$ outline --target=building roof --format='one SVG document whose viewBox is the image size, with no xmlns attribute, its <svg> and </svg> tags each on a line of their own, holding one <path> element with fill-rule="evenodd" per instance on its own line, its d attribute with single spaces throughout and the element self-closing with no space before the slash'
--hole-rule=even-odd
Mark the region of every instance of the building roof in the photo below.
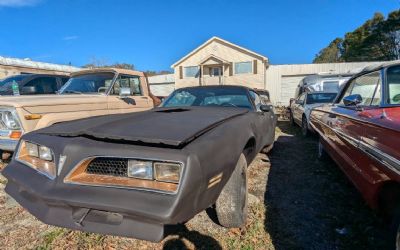
<svg viewBox="0 0 400 250">
<path fill-rule="evenodd" d="M 214 41 L 217 41 L 221 43 L 229 45 L 236 48 L 240 50 L 261 58 L 263 61 L 268 62 L 268 58 L 262 55 L 247 49 L 240 46 L 227 41 L 221 38 L 214 36 L 208 40 L 204 43 L 179 60 L 170 67 L 173 68 L 191 56 L 196 53 L 203 48 Z"/>
<path fill-rule="evenodd" d="M 93 68 L 89 69 L 81 69 L 78 71 L 71 74 L 72 76 L 90 73 L 105 72 L 110 72 L 122 74 L 131 75 L 135 75 L 144 76 L 144 73 L 142 72 L 133 70 L 116 68 Z"/>
<path fill-rule="evenodd" d="M 14 58 L 4 57 L 0 56 L 0 65 L 29 68 L 36 69 L 50 70 L 54 71 L 69 72 L 74 72 L 80 70 L 80 68 L 72 66 L 66 65 L 55 64 L 51 63 L 39 62 L 33 61 L 29 59 L 24 59 Z"/>
</svg>

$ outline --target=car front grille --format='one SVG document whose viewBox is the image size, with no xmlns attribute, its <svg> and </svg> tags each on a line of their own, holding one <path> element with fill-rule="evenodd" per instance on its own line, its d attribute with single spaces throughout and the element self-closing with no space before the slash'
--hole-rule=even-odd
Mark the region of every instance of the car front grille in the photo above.
<svg viewBox="0 0 400 250">
<path fill-rule="evenodd" d="M 128 161 L 127 159 L 121 158 L 97 157 L 99 158 L 97 158 L 93 159 L 89 164 L 86 169 L 87 174 L 109 175 L 116 176 L 127 177 Z"/>
</svg>

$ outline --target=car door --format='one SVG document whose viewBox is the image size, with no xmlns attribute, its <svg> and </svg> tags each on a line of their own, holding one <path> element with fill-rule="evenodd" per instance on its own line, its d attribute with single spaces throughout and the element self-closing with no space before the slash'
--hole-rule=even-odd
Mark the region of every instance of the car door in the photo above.
<svg viewBox="0 0 400 250">
<path fill-rule="evenodd" d="M 349 82 L 344 91 L 339 98 L 337 106 L 328 106 L 327 113 L 323 115 L 323 122 L 329 131 L 327 136 L 329 145 L 334 149 L 331 154 L 345 173 L 350 178 L 357 188 L 361 190 L 365 189 L 369 182 L 373 182 L 373 178 L 365 171 L 365 165 L 368 164 L 365 160 L 365 154 L 360 148 L 360 142 L 365 132 L 366 124 L 369 118 L 365 115 L 367 110 L 373 109 L 380 101 L 381 92 L 380 88 L 381 80 L 380 72 L 376 71 L 358 77 Z M 360 104 L 354 105 L 345 105 L 344 98 L 351 95 L 360 95 L 362 99 Z"/>
<path fill-rule="evenodd" d="M 256 111 L 255 112 L 257 119 L 255 119 L 255 124 L 254 124 L 257 130 L 261 132 L 256 135 L 257 137 L 255 141 L 260 142 L 257 146 L 261 147 L 259 149 L 264 146 L 270 141 L 269 138 L 274 135 L 273 133 L 274 128 L 273 123 L 274 125 L 274 115 L 271 111 L 269 112 L 264 112 L 260 109 L 261 105 L 265 105 L 262 100 L 260 96 L 255 92 L 251 90 L 249 92 L 253 102 L 255 106 Z"/>
<path fill-rule="evenodd" d="M 119 75 L 111 89 L 108 96 L 108 108 L 110 114 L 132 112 L 146 110 L 152 108 L 152 99 L 148 96 L 144 95 L 144 92 L 142 88 L 141 80 L 139 76 L 129 75 Z M 121 96 L 120 92 L 122 88 L 130 88 L 130 94 L 126 96 Z"/>
<path fill-rule="evenodd" d="M 293 116 L 294 120 L 297 124 L 301 124 L 302 119 L 302 115 L 304 111 L 305 98 L 306 98 L 307 93 L 303 93 L 297 98 L 294 104 L 293 112 Z"/>
</svg>

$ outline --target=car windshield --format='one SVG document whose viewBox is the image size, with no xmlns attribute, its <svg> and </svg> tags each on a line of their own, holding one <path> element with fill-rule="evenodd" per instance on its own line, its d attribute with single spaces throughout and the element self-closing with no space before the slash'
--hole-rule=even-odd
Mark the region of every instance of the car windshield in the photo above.
<svg viewBox="0 0 400 250">
<path fill-rule="evenodd" d="M 306 104 L 324 103 L 332 103 L 334 100 L 337 94 L 335 93 L 309 93 L 307 96 Z"/>
<path fill-rule="evenodd" d="M 91 74 L 88 74 L 75 76 L 69 79 L 65 85 L 61 88 L 60 93 L 63 94 L 84 94 L 91 93 L 89 94 L 98 93 L 105 93 L 111 85 L 115 74 L 113 73 L 95 73 Z"/>
<path fill-rule="evenodd" d="M 21 87 L 22 81 L 22 80 L 28 76 L 29 75 L 16 75 L 18 76 L 13 76 L 0 80 L 0 95 L 12 95 L 13 93 L 12 89 L 12 85 L 15 81 L 17 83 L 19 87 Z"/>
<path fill-rule="evenodd" d="M 249 98 L 246 90 L 242 88 L 231 88 L 209 87 L 204 88 L 201 87 L 197 88 L 189 88 L 177 90 L 172 93 L 171 96 L 166 99 L 162 106 L 165 107 L 171 107 L 194 106 L 214 106 L 235 107 L 239 107 L 243 108 L 252 109 L 253 107 Z"/>
<path fill-rule="evenodd" d="M 387 103 L 390 104 L 395 105 L 399 105 L 400 103 L 400 66 L 395 66 L 387 69 L 387 80 L 386 82 L 387 86 Z"/>
</svg>

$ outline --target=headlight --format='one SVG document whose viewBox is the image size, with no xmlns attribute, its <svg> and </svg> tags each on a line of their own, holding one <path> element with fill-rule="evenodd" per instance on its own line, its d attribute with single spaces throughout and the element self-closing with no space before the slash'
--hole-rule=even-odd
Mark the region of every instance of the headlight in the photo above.
<svg viewBox="0 0 400 250">
<path fill-rule="evenodd" d="M 133 160 L 129 160 L 128 163 L 128 177 L 132 177 L 141 179 L 145 179 L 152 180 L 153 178 L 153 169 L 152 162 L 150 161 L 143 161 Z"/>
<path fill-rule="evenodd" d="M 175 163 L 167 163 L 157 162 L 155 164 L 154 162 L 155 180 L 160 181 L 178 183 L 180 179 L 180 165 Z"/>
<path fill-rule="evenodd" d="M 19 148 L 16 156 L 16 160 L 32 168 L 38 172 L 46 176 L 51 179 L 54 179 L 56 176 L 56 167 L 54 161 L 53 153 L 51 149 L 45 146 L 26 141 L 21 140 Z"/>
<path fill-rule="evenodd" d="M 16 117 L 14 113 L 10 111 L 4 110 L 0 112 L 1 116 L 1 121 L 6 128 L 13 130 L 17 130 L 21 128 L 19 122 Z"/>
<path fill-rule="evenodd" d="M 180 177 L 180 164 L 174 163 L 154 162 L 150 161 L 132 160 L 128 160 L 128 171 L 127 175 L 130 177 L 141 179 L 154 180 L 162 182 L 166 182 L 179 183 Z"/>
</svg>

